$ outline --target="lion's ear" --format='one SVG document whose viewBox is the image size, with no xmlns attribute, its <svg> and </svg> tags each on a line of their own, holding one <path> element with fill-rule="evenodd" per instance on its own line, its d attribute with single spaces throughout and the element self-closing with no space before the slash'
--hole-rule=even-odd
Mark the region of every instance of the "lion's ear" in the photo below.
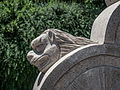
<svg viewBox="0 0 120 90">
<path fill-rule="evenodd" d="M 55 42 L 55 35 L 50 29 L 48 33 L 48 38 L 51 44 L 54 44 Z"/>
</svg>

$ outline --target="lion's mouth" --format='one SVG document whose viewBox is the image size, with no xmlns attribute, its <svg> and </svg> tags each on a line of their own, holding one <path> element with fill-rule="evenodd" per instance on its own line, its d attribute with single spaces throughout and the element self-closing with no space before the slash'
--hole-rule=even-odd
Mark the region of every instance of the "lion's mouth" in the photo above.
<svg viewBox="0 0 120 90">
<path fill-rule="evenodd" d="M 42 67 L 41 68 L 47 64 L 49 60 L 49 55 L 40 55 L 42 56 L 37 56 L 32 58 L 30 62 L 32 64 L 38 67 Z"/>
</svg>

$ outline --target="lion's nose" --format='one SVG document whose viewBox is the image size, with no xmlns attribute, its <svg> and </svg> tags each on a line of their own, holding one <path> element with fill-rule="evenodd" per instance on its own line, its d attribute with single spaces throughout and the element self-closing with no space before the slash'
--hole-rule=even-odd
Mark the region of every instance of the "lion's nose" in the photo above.
<svg viewBox="0 0 120 90">
<path fill-rule="evenodd" d="M 41 43 L 40 38 L 41 37 L 38 37 L 34 39 L 31 43 L 32 48 L 35 49 L 36 47 L 37 46 Z"/>
<path fill-rule="evenodd" d="M 30 62 L 31 60 L 34 56 L 34 52 L 33 51 L 29 51 L 27 55 L 27 58 Z"/>
<path fill-rule="evenodd" d="M 35 49 L 35 44 L 34 39 L 31 43 L 32 48 Z"/>
</svg>

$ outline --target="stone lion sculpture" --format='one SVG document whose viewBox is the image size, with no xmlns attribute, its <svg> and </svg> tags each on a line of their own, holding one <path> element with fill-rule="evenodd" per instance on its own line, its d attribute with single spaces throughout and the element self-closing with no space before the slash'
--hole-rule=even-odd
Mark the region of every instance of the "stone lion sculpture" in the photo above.
<svg viewBox="0 0 120 90">
<path fill-rule="evenodd" d="M 72 35 L 67 33 L 60 30 L 54 29 L 49 29 L 45 31 L 42 34 L 36 38 L 31 42 L 31 44 L 32 48 L 34 49 L 27 54 L 27 58 L 31 64 L 36 66 L 41 72 L 45 72 L 56 62 L 62 57 L 68 53 L 74 50 L 79 47 L 89 44 L 94 43 L 88 39 L 81 37 L 76 37 Z"/>
</svg>

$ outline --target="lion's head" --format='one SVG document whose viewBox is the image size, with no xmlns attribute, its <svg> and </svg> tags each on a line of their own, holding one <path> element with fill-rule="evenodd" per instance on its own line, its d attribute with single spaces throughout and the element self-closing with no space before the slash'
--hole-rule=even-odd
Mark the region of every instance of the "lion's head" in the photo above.
<svg viewBox="0 0 120 90">
<path fill-rule="evenodd" d="M 85 38 L 78 37 L 72 36 L 72 35 L 62 31 L 55 29 L 49 29 L 45 31 L 42 34 L 36 38 L 31 42 L 31 44 L 32 48 L 34 49 L 27 54 L 27 58 L 30 62 L 30 63 L 34 65 L 42 72 L 47 72 L 45 71 L 58 60 L 65 55 L 78 47 L 88 44 L 92 43 L 94 43 L 89 40 Z"/>
</svg>

